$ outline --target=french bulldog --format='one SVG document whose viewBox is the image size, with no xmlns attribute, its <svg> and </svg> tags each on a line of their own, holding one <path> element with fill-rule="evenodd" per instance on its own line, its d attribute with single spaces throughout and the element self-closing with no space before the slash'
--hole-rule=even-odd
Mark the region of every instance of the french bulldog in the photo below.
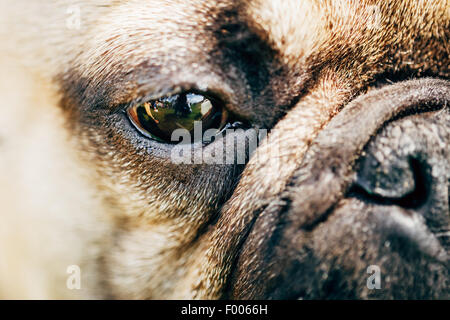
<svg viewBox="0 0 450 320">
<path fill-rule="evenodd" d="M 450 84 L 449 79 L 450 6 L 448 0 L 225 0 L 221 1 L 179 0 L 51 0 L 1 0 L 0 5 L 0 94 L 1 100 L 0 143 L 0 298 L 37 299 L 449 299 Z"/>
</svg>

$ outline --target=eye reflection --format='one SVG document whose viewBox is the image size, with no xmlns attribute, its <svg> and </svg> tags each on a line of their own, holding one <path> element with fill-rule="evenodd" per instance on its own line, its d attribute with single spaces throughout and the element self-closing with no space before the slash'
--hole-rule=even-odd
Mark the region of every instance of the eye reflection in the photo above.
<svg viewBox="0 0 450 320">
<path fill-rule="evenodd" d="M 184 93 L 182 94 L 169 96 L 132 106 L 127 109 L 127 113 L 131 121 L 138 130 L 143 134 L 159 141 L 170 143 L 172 133 L 174 130 L 182 128 L 190 132 L 193 138 L 194 124 L 195 121 L 202 121 L 202 130 L 215 129 L 220 130 L 225 126 L 227 119 L 227 113 L 225 109 L 221 108 L 212 100 L 202 95 L 194 93 Z"/>
</svg>

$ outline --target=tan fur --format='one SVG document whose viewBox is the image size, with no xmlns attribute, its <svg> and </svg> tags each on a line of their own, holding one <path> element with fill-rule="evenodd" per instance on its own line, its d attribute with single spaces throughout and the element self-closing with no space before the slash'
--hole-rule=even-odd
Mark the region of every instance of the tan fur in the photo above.
<svg viewBox="0 0 450 320">
<path fill-rule="evenodd" d="M 220 12 L 235 5 L 233 1 L 120 0 L 116 1 L 0 1 L 1 32 L 0 61 L 0 95 L 2 99 L 0 126 L 0 194 L 2 224 L 0 228 L 0 298 L 72 298 L 76 297 L 153 298 L 221 298 L 239 244 L 256 210 L 270 204 L 283 189 L 319 131 L 354 97 L 367 90 L 377 76 L 404 72 L 412 76 L 429 75 L 449 79 L 449 0 L 327 1 L 273 1 L 269 0 L 245 1 L 238 11 L 250 29 L 273 48 L 276 60 L 288 69 L 270 78 L 270 86 L 276 89 L 274 99 L 281 107 L 262 120 L 256 111 L 238 108 L 243 97 L 236 93 L 220 68 L 211 62 L 218 39 L 212 39 L 210 29 L 214 27 Z M 64 96 L 73 86 L 69 75 L 90 80 L 89 85 L 94 90 L 117 74 L 127 74 L 146 64 L 158 67 L 158 76 L 151 83 L 139 81 L 146 73 L 120 83 L 112 83 L 111 105 L 121 104 L 142 96 L 156 96 L 195 86 L 219 92 L 230 109 L 261 126 L 274 126 L 274 133 L 259 150 L 263 158 L 253 159 L 248 163 L 237 188 L 223 208 L 216 194 L 191 186 L 200 185 L 223 194 L 232 189 L 229 184 L 211 187 L 198 172 L 210 170 L 223 180 L 231 180 L 231 173 L 219 166 L 212 169 L 206 165 L 187 166 L 177 171 L 165 159 L 150 158 L 141 150 L 135 150 L 122 137 L 108 141 L 94 128 L 78 125 L 78 101 Z M 81 265 L 83 277 L 81 292 L 66 289 L 66 266 Z M 81 30 L 67 29 L 67 7 L 78 4 L 81 10 Z M 279 144 L 282 166 L 279 172 L 272 171 L 274 159 L 264 157 L 274 144 Z M 381 15 L 378 25 L 369 28 L 371 4 L 379 6 Z M 220 217 L 215 224 L 208 226 L 217 213 Z"/>
</svg>

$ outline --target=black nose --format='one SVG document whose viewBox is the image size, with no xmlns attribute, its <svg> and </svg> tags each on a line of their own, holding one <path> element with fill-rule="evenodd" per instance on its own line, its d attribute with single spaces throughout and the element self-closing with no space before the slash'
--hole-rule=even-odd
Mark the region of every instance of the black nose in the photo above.
<svg viewBox="0 0 450 320">
<path fill-rule="evenodd" d="M 242 248 L 231 282 L 232 296 L 238 298 L 425 298 L 449 298 L 449 249 L 450 113 L 446 108 L 450 101 L 450 82 L 427 79 L 396 84 L 362 96 L 343 109 L 316 138 L 277 204 L 268 207 L 260 215 Z M 382 275 L 382 288 L 374 291 L 366 285 L 368 266 L 378 266 Z"/>
<path fill-rule="evenodd" d="M 411 233 L 410 240 L 417 243 L 418 248 L 425 247 L 423 241 L 426 237 L 423 233 L 430 232 L 430 240 L 433 234 L 444 250 L 437 255 L 442 259 L 447 259 L 445 253 L 449 249 L 450 239 L 449 193 L 450 169 L 450 113 L 445 109 L 440 112 L 410 117 L 385 128 L 368 147 L 365 155 L 360 162 L 356 181 L 350 193 L 363 199 L 367 202 L 382 206 L 396 206 L 404 209 L 411 216 L 416 215 L 423 224 L 423 232 Z M 438 247 L 430 252 L 439 253 Z M 405 223 L 411 222 L 411 219 L 405 219 Z M 434 246 L 440 246 L 437 242 Z"/>
</svg>

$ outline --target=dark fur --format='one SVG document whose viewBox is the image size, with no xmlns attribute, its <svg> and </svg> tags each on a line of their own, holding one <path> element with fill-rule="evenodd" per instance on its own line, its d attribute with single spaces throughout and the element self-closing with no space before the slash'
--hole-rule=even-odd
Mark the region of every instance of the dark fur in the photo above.
<svg viewBox="0 0 450 320">
<path fill-rule="evenodd" d="M 50 2 L 16 1 L 3 16 L 9 31 L 0 33 L 5 49 L 0 55 L 0 63 L 16 77 L 5 74 L 0 83 L 13 83 L 0 93 L 7 98 L 5 113 L 9 117 L 0 128 L 1 153 L 8 162 L 1 166 L 4 217 L 16 222 L 17 233 L 0 232 L 2 260 L 12 261 L 7 274 L 0 267 L 0 288 L 21 297 L 73 297 L 64 284 L 66 264 L 78 264 L 84 272 L 82 297 L 121 298 L 448 298 L 449 220 L 449 56 L 450 18 L 446 1 L 370 0 L 279 0 L 237 1 L 119 0 L 104 5 L 102 0 L 79 1 L 83 19 L 80 30 L 66 29 L 64 12 L 72 1 L 57 0 Z M 189 90 L 210 95 L 224 106 L 232 117 L 252 128 L 270 129 L 269 137 L 258 146 L 257 155 L 243 165 L 176 165 L 169 159 L 173 145 L 161 143 L 139 134 L 123 111 L 131 105 Z M 16 284 L 25 261 L 40 261 L 42 283 L 24 279 L 23 287 Z M 365 285 L 368 265 L 380 265 L 382 272 L 382 290 L 369 291 Z M 378 25 L 370 26 L 371 6 L 376 5 L 381 18 Z M 43 222 L 30 234 L 23 221 Z M 47 249 L 50 258 L 33 250 L 36 243 Z M 218 140 L 197 150 L 209 151 L 224 141 Z M 18 260 L 14 246 L 26 248 Z M 33 188 L 38 180 L 44 188 Z M 270 153 L 275 145 L 280 153 Z"/>
<path fill-rule="evenodd" d="M 380 216 L 386 211 L 395 210 L 395 205 L 406 209 L 404 215 L 415 214 L 425 217 L 426 227 L 435 233 L 447 231 L 450 225 L 448 192 L 450 156 L 449 149 L 442 150 L 438 144 L 450 145 L 449 108 L 445 109 L 450 103 L 450 85 L 447 81 L 423 80 L 402 83 L 378 90 L 357 99 L 348 106 L 320 133 L 306 154 L 302 164 L 288 183 L 287 187 L 278 200 L 279 205 L 261 213 L 244 247 L 238 263 L 232 287 L 235 298 L 265 298 L 280 299 L 300 297 L 308 299 L 374 297 L 389 299 L 402 298 L 448 298 L 449 278 L 448 237 L 443 237 L 427 251 L 419 247 L 425 240 L 422 234 L 408 235 L 396 229 L 395 225 L 385 228 L 390 223 Z M 364 153 L 364 159 L 372 159 L 375 153 L 397 146 L 388 158 L 383 159 L 383 165 L 388 165 L 390 175 L 394 175 L 392 185 L 378 185 L 398 193 L 405 180 L 399 170 L 416 170 L 408 164 L 413 160 L 420 162 L 413 183 L 424 183 L 429 190 L 420 192 L 421 185 L 412 186 L 412 191 L 397 194 L 391 198 L 380 196 L 372 189 L 365 191 L 358 187 L 363 179 L 378 180 L 381 174 L 376 167 L 363 171 L 357 180 L 355 173 L 359 171 L 356 162 L 364 147 L 370 140 L 374 140 Z M 394 280 L 387 280 L 381 291 L 367 289 L 364 275 L 369 264 L 380 265 L 385 273 Z M 411 123 L 404 121 L 413 115 L 436 110 L 442 110 L 430 117 L 412 116 Z M 426 134 L 421 126 L 438 128 L 439 133 L 436 137 Z M 390 134 L 396 125 L 403 130 L 401 137 Z M 405 136 L 411 136 L 415 144 L 404 146 Z M 439 177 L 432 178 L 430 170 L 437 170 Z M 416 188 L 419 193 L 405 201 Z M 402 148 L 412 148 L 411 153 L 404 153 Z M 425 174 L 425 180 L 419 180 L 418 174 Z M 369 228 L 377 232 L 368 237 Z M 391 247 L 383 247 L 388 240 Z"/>
</svg>

